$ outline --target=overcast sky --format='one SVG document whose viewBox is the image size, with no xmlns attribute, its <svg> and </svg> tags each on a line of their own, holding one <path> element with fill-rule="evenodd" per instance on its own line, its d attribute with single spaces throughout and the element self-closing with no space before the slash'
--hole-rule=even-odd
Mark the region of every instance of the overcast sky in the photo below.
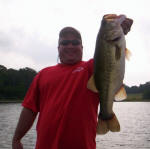
<svg viewBox="0 0 150 149">
<path fill-rule="evenodd" d="M 126 70 L 124 83 L 130 86 L 143 84 L 144 83 L 150 81 L 150 35 L 150 4 L 149 0 L 127 0 L 123 1 L 119 0 L 73 0 L 0 0 L 0 65 L 4 65 L 8 68 L 20 69 L 19 68 L 29 67 L 34 69 L 38 71 L 45 67 L 56 64 L 57 62 L 57 44 L 59 31 L 66 26 L 72 26 L 78 29 L 81 33 L 83 39 L 83 43 L 84 51 L 83 60 L 87 60 L 93 57 L 95 46 L 96 37 L 99 29 L 101 20 L 104 14 L 114 13 L 119 15 L 120 14 L 124 14 L 128 17 L 133 19 L 134 23 L 131 29 L 131 32 L 126 36 L 127 48 L 131 51 L 132 55 L 130 61 L 126 62 Z"/>
</svg>

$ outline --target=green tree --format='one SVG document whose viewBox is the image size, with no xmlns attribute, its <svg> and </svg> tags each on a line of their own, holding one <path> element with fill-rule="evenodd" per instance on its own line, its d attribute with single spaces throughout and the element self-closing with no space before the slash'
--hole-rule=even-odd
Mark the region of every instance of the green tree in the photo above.
<svg viewBox="0 0 150 149">
<path fill-rule="evenodd" d="M 7 69 L 5 66 L 1 65 L 0 66 L 0 99 L 20 99 L 24 98 L 25 95 L 32 81 L 34 76 L 36 75 L 36 71 L 28 67 L 17 70 L 10 68 L 12 69 Z"/>
<path fill-rule="evenodd" d="M 144 90 L 143 97 L 145 99 L 149 99 L 150 101 L 150 90 L 146 90 L 145 92 Z"/>
</svg>

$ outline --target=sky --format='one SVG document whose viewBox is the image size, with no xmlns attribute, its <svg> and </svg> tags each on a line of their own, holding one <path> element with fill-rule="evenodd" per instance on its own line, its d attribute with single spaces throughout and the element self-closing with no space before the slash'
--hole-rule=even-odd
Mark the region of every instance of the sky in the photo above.
<svg viewBox="0 0 150 149">
<path fill-rule="evenodd" d="M 150 0 L 127 0 L 123 1 L 119 0 L 72 0 L 0 0 L 0 65 L 3 65 L 8 68 L 18 69 L 22 68 L 29 67 L 38 71 L 48 66 L 57 64 L 57 60 L 58 54 L 57 50 L 58 42 L 58 36 L 59 32 L 63 27 L 70 26 L 74 27 L 79 30 L 82 36 L 84 52 L 83 56 L 83 60 L 88 60 L 93 57 L 95 46 L 96 37 L 100 26 L 103 15 L 108 14 L 124 14 L 128 17 L 134 20 L 131 30 L 126 37 L 126 43 L 127 47 L 132 54 L 130 61 L 126 61 L 125 77 L 124 82 L 126 85 L 131 86 L 143 84 L 146 82 L 150 81 L 150 41 L 149 43 L 150 35 L 150 7 Z"/>
</svg>

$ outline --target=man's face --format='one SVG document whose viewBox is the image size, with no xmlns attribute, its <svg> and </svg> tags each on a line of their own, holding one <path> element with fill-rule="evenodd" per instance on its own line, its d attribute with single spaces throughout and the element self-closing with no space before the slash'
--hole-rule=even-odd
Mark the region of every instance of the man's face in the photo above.
<svg viewBox="0 0 150 149">
<path fill-rule="evenodd" d="M 58 49 L 60 59 L 61 63 L 66 64 L 71 64 L 71 65 L 76 63 L 80 61 L 81 61 L 82 57 L 82 52 L 83 48 L 82 45 L 81 40 L 77 39 L 74 35 L 70 34 L 69 33 L 66 37 L 60 38 Z"/>
</svg>

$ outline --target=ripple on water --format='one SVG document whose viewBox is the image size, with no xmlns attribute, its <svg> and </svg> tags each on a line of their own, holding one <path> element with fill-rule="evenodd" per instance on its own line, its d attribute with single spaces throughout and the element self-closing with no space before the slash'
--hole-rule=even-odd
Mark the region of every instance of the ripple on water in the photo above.
<svg viewBox="0 0 150 149">
<path fill-rule="evenodd" d="M 117 133 L 112 133 L 110 132 L 105 135 L 97 135 L 96 139 L 97 149 L 150 149 L 150 113 L 149 106 L 150 108 L 150 103 L 142 102 L 125 102 L 121 103 L 115 103 L 114 106 L 114 110 L 120 122 L 121 128 L 121 132 Z M 11 144 L 12 136 L 15 130 L 16 125 L 20 114 L 21 108 L 20 104 L 0 104 L 0 149 L 9 149 L 11 148 Z M 36 138 L 36 136 L 35 123 L 32 128 L 23 139 L 24 149 L 34 149 Z"/>
</svg>

